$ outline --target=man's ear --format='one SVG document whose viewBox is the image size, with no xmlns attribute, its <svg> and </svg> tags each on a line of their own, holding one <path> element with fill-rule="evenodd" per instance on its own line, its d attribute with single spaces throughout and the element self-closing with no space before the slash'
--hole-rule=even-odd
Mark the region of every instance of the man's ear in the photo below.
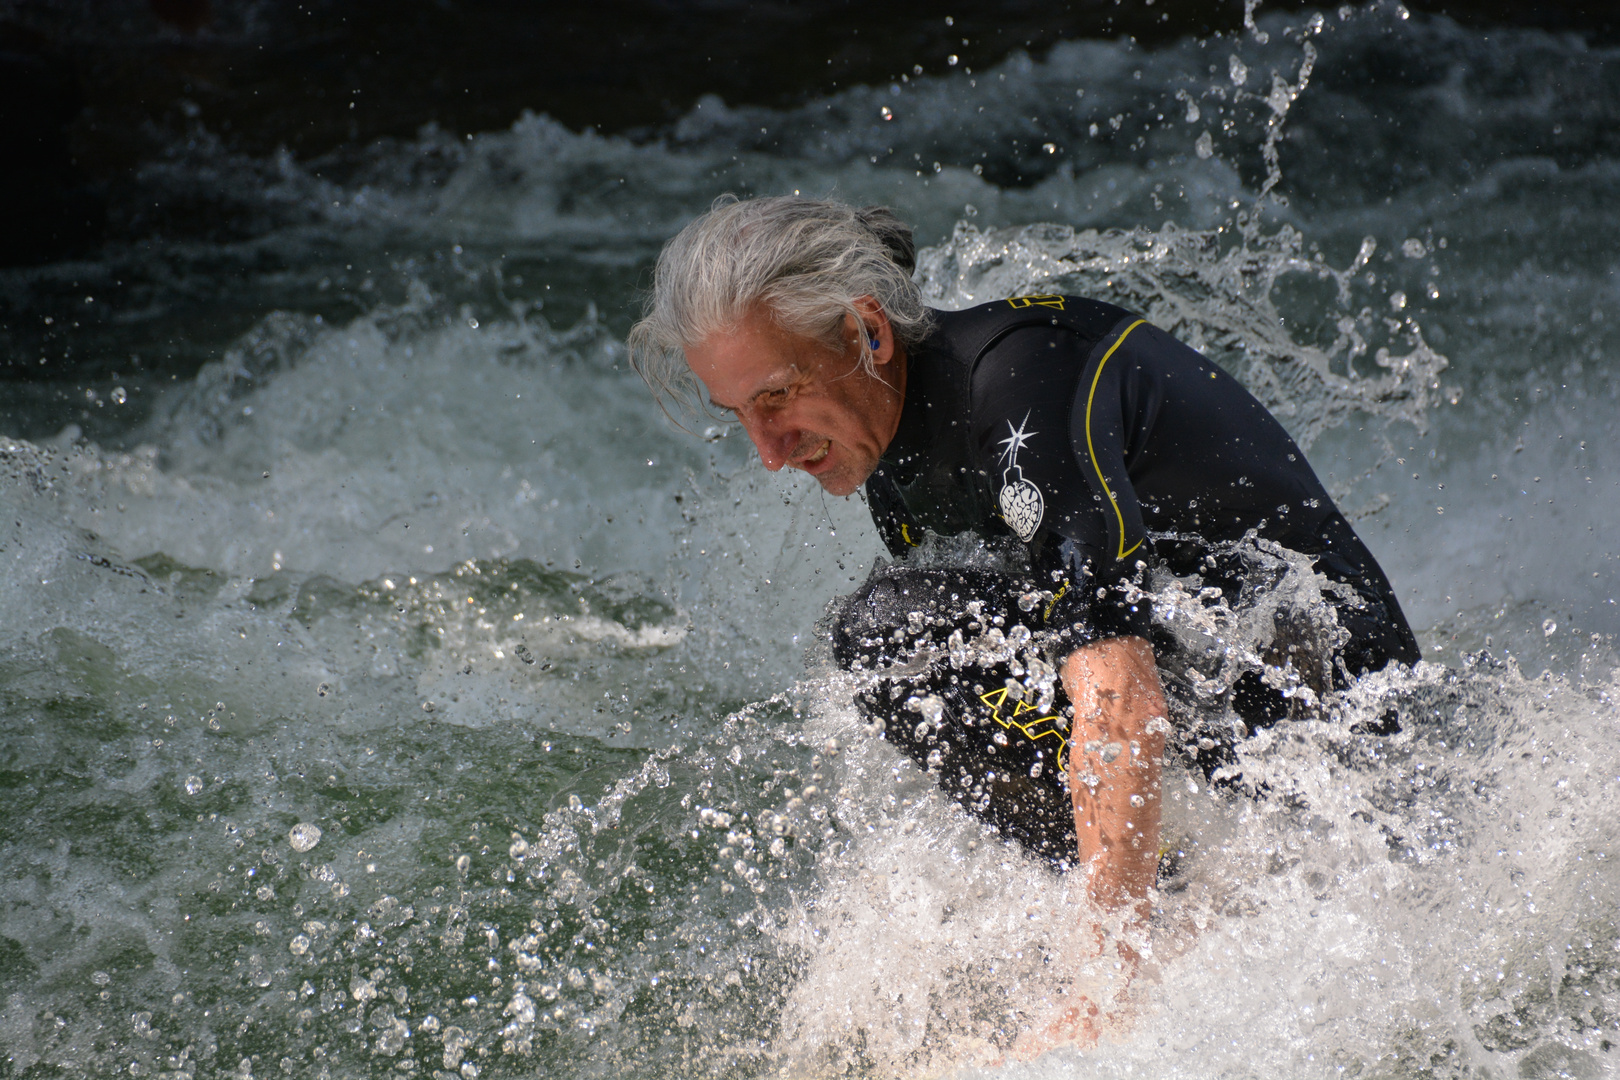
<svg viewBox="0 0 1620 1080">
<path fill-rule="evenodd" d="M 867 295 L 855 299 L 853 305 L 860 314 L 866 345 L 870 346 L 873 362 L 880 365 L 889 363 L 896 356 L 896 344 L 894 340 L 892 326 L 880 303 L 873 296 Z M 846 316 L 846 325 L 853 337 L 854 329 L 852 316 Z"/>
</svg>

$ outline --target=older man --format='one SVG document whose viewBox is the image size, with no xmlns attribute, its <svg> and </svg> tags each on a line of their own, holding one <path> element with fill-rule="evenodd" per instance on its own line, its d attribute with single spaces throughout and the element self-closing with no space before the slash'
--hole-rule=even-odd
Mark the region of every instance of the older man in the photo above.
<svg viewBox="0 0 1620 1080">
<path fill-rule="evenodd" d="M 1058 863 L 1087 866 L 1090 895 L 1104 909 L 1142 912 L 1159 866 L 1160 772 L 1169 728 L 1141 586 L 1149 563 L 1237 585 L 1214 545 L 1254 533 L 1314 558 L 1317 570 L 1349 587 L 1337 615 L 1350 636 L 1321 674 L 1325 680 L 1419 658 L 1417 646 L 1384 575 L 1334 505 L 1291 438 L 1252 396 L 1214 364 L 1129 312 L 1099 301 L 1056 295 L 1010 298 L 960 312 L 930 312 L 911 278 L 915 261 L 910 230 L 887 211 L 794 197 L 720 202 L 665 246 L 645 315 L 630 337 L 637 368 L 660 395 L 703 386 L 710 406 L 737 418 L 768 469 L 803 469 L 835 496 L 863 490 L 887 546 L 897 557 L 934 536 L 975 535 L 986 543 L 974 566 L 932 568 L 901 563 L 880 568 L 844 607 L 832 642 L 840 664 L 877 673 L 858 703 L 900 748 L 937 774 L 944 789 L 1006 833 Z M 1267 723 L 1287 713 L 1276 694 L 1252 679 L 1231 702 L 1250 723 Z"/>
</svg>

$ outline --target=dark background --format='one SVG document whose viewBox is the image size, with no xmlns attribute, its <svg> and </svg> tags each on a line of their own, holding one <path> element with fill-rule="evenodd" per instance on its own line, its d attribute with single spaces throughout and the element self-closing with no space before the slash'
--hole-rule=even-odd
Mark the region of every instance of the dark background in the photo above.
<svg viewBox="0 0 1620 1080">
<path fill-rule="evenodd" d="M 997 4 L 857 3 L 850 0 L 693 0 L 590 0 L 574 5 L 493 0 L 237 0 L 81 0 L 77 2 L 0 2 L 0 266 L 33 266 L 90 254 L 107 244 L 186 232 L 184 215 L 143 213 L 141 188 L 129 182 L 136 168 L 191 132 L 203 128 L 230 150 L 261 156 L 283 147 L 299 160 L 389 136 L 409 137 L 429 121 L 457 134 L 505 128 L 526 108 L 571 126 L 646 137 L 687 111 L 701 93 L 716 93 L 731 104 L 787 105 L 854 83 L 883 82 L 919 65 L 938 74 L 954 52 L 966 66 L 989 65 L 1017 48 L 1039 53 L 1061 38 L 1131 35 L 1144 45 L 1242 27 L 1242 0 L 1004 0 Z M 1416 18 L 1440 13 L 1472 26 L 1531 26 L 1583 36 L 1596 45 L 1617 40 L 1615 4 L 1582 0 L 1407 0 Z M 1297 10 L 1305 4 L 1273 0 L 1262 11 Z M 193 226 L 218 231 L 218 220 Z"/>
</svg>

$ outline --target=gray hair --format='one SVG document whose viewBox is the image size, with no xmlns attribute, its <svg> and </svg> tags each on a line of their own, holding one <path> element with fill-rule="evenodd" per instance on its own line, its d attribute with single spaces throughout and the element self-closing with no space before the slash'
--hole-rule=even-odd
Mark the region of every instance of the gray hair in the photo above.
<svg viewBox="0 0 1620 1080">
<path fill-rule="evenodd" d="M 907 349 L 920 343 L 934 324 L 912 275 L 917 265 L 912 230 L 887 207 L 856 208 L 836 202 L 789 196 L 742 200 L 726 194 L 665 245 L 656 265 L 653 286 L 645 302 L 642 318 L 629 333 L 630 361 L 668 413 L 669 398 L 691 405 L 696 387 L 683 351 L 713 334 L 733 328 L 753 306 L 764 305 L 785 330 L 810 337 L 842 350 L 846 315 L 864 322 L 855 301 L 869 295 L 882 307 L 898 343 Z M 864 332 L 860 338 L 861 362 L 871 370 L 871 351 Z"/>
</svg>

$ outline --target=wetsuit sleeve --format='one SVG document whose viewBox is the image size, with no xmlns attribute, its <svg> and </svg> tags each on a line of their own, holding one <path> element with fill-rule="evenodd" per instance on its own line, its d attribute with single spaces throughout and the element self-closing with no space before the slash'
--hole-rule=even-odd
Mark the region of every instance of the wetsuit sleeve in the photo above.
<svg viewBox="0 0 1620 1080">
<path fill-rule="evenodd" d="M 1076 645 L 1116 636 L 1148 636 L 1151 612 L 1138 589 L 1144 533 L 1141 515 L 1125 471 L 1123 450 L 1128 440 L 1128 420 L 1119 407 L 1118 387 L 1092 381 L 1093 360 L 1107 350 L 1062 327 L 1027 327 L 1009 333 L 981 358 L 973 376 L 974 433 L 1002 519 L 1029 548 L 1033 569 L 1055 596 L 1046 609 L 1046 625 L 1071 637 Z M 1091 428 L 1075 426 L 1085 422 L 1089 402 Z"/>
</svg>

